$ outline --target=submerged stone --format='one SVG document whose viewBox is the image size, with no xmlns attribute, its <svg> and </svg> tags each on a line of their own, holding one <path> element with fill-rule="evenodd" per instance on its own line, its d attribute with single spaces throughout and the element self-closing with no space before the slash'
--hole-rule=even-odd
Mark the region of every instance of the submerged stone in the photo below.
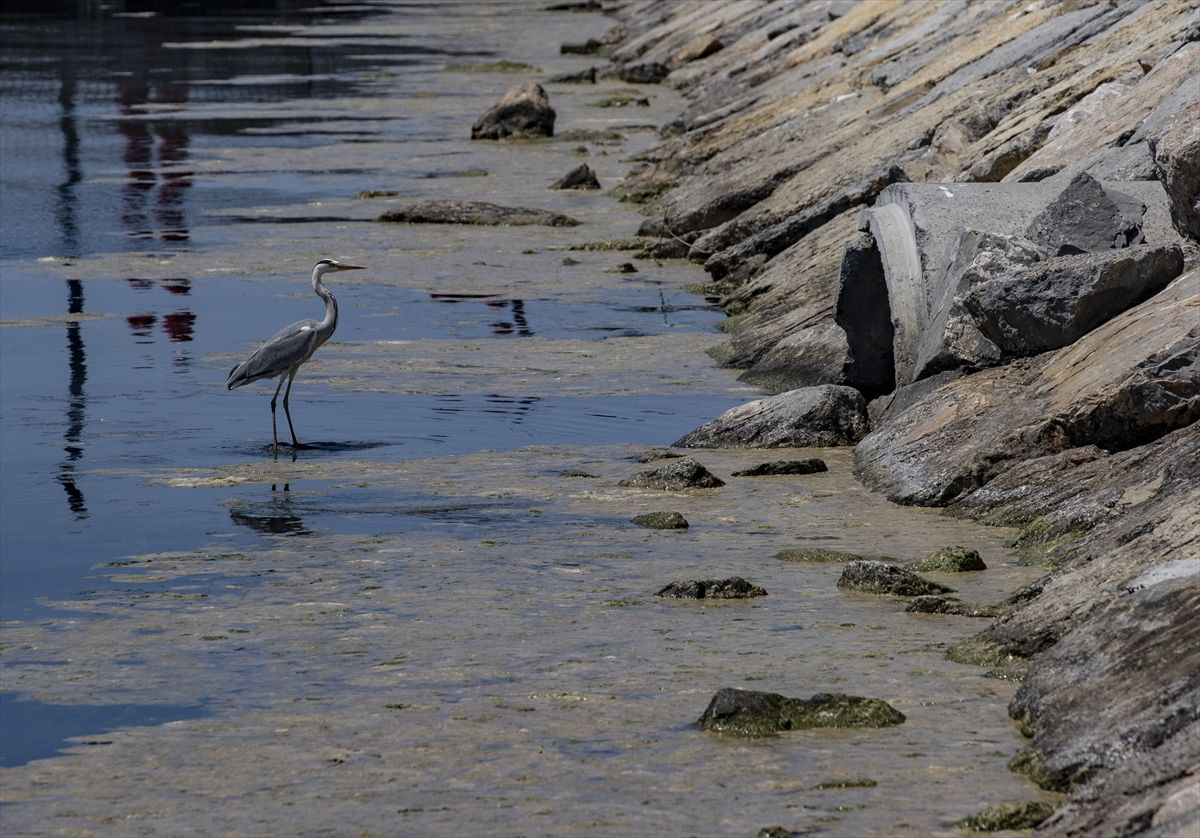
<svg viewBox="0 0 1200 838">
<path fill-rule="evenodd" d="M 976 550 L 959 546 L 946 546 L 919 560 L 911 563 L 907 566 L 909 570 L 924 572 L 940 572 L 951 573 L 986 570 L 986 565 Z"/>
<path fill-rule="evenodd" d="M 860 560 L 850 562 L 843 571 L 836 587 L 868 593 L 911 597 L 930 594 L 953 593 L 952 589 L 925 579 L 908 570 L 879 561 Z"/>
<path fill-rule="evenodd" d="M 1044 801 L 1030 801 L 1019 803 L 1006 803 L 986 807 L 978 812 L 956 822 L 956 826 L 974 831 L 991 832 L 1006 830 L 1033 829 L 1048 818 L 1054 812 L 1054 806 Z"/>
<path fill-rule="evenodd" d="M 790 730 L 817 728 L 878 728 L 896 725 L 905 721 L 905 716 L 883 700 L 840 694 L 819 693 L 808 699 L 789 698 L 780 694 L 729 688 L 723 688 L 716 693 L 694 726 L 702 730 L 741 736 L 767 736 Z"/>
<path fill-rule="evenodd" d="M 682 457 L 658 468 L 638 473 L 629 478 L 619 481 L 619 486 L 631 488 L 644 488 L 674 491 L 699 488 L 704 489 L 720 487 L 726 484 L 692 457 Z"/>
<path fill-rule="evenodd" d="M 824 461 L 818 458 L 806 458 L 795 460 L 784 460 L 761 463 L 744 470 L 732 472 L 732 476 L 749 477 L 775 475 L 800 475 L 827 472 L 828 468 Z"/>
<path fill-rule="evenodd" d="M 823 563 L 839 563 L 868 560 L 867 557 L 857 554 L 820 548 L 794 548 L 781 550 L 775 554 L 775 558 L 785 561 L 796 562 Z M 893 561 L 888 557 L 881 557 L 877 560 L 884 561 Z"/>
<path fill-rule="evenodd" d="M 737 599 L 767 596 L 765 589 L 755 585 L 740 577 L 732 577 L 724 580 L 691 580 L 671 583 L 665 586 L 655 594 L 660 597 L 696 599 Z"/>
<path fill-rule="evenodd" d="M 660 511 L 637 515 L 632 519 L 633 523 L 643 527 L 658 529 L 685 529 L 689 527 L 689 523 L 681 513 L 675 511 L 667 512 Z"/>
<path fill-rule="evenodd" d="M 580 222 L 568 216 L 547 210 L 518 207 L 506 207 L 483 201 L 426 200 L 409 206 L 388 211 L 379 216 L 377 221 L 385 223 L 413 223 L 458 224 L 486 226 L 512 226 L 541 225 L 554 227 L 577 226 Z"/>
<path fill-rule="evenodd" d="M 979 605 L 962 600 L 956 597 L 937 595 L 923 595 L 917 597 L 905 608 L 905 612 L 914 613 L 945 614 L 958 616 L 979 617 L 995 617 L 1003 610 L 995 606 Z"/>
</svg>

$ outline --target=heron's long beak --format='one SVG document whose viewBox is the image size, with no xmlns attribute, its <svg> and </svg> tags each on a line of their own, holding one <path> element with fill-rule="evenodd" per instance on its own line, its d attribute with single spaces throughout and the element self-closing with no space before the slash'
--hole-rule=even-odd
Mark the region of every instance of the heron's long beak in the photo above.
<svg viewBox="0 0 1200 838">
<path fill-rule="evenodd" d="M 334 266 L 334 270 L 339 271 L 362 269 L 366 269 L 366 266 L 342 263 L 338 263 Z"/>
</svg>

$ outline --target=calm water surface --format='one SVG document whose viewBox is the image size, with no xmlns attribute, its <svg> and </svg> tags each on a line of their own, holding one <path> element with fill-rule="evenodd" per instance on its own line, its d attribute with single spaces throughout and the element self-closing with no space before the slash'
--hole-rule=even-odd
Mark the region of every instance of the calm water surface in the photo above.
<svg viewBox="0 0 1200 838">
<path fill-rule="evenodd" d="M 601 193 L 554 193 L 547 184 L 585 158 L 610 186 L 681 104 L 673 90 L 643 87 L 650 108 L 599 108 L 623 84 L 549 85 L 560 138 L 542 143 L 470 143 L 469 126 L 513 81 L 585 68 L 595 59 L 560 57 L 558 44 L 603 35 L 608 20 L 515 2 L 241 3 L 190 16 L 87 10 L 49 19 L 8 4 L 0 21 L 0 617 L 3 621 L 0 715 L 4 831 L 33 834 L 48 815 L 66 830 L 102 829 L 116 817 L 149 835 L 353 831 L 365 834 L 748 834 L 773 823 L 843 835 L 954 833 L 950 823 L 986 802 L 1034 794 L 1003 767 L 1017 741 L 1003 709 L 1011 685 L 944 661 L 944 646 L 978 627 L 968 619 L 913 618 L 902 605 L 837 592 L 837 568 L 791 566 L 770 558 L 780 548 L 810 544 L 911 558 L 948 542 L 978 546 L 994 570 L 960 583 L 968 599 L 995 600 L 1028 578 L 996 532 L 890 506 L 853 483 L 847 452 L 824 452 L 834 472 L 822 481 L 733 481 L 722 492 L 662 497 L 620 489 L 638 454 L 755 395 L 707 360 L 721 315 L 684 288 L 705 278 L 695 265 L 638 260 L 636 275 L 610 272 L 629 252 L 565 250 L 583 242 L 632 236 L 640 216 Z M 842 732 L 747 743 L 701 735 L 687 727 L 719 686 L 750 686 L 798 695 L 837 689 L 889 698 L 911 718 L 893 732 Z M 298 378 L 292 401 L 298 434 L 316 449 L 271 457 L 267 385 L 224 391 L 226 370 L 284 323 L 321 312 L 306 282 L 313 262 L 327 255 L 371 267 L 330 281 L 343 315 L 337 334 Z M 578 217 L 579 228 L 394 227 L 373 222 L 383 207 L 432 196 L 541 207 Z M 652 597 L 662 583 L 698 575 L 745 575 L 771 591 L 767 600 L 698 608 Z M 633 513 L 678 507 L 694 524 L 687 534 L 654 534 L 629 525 Z M 701 458 L 723 476 L 760 458 L 753 452 L 705 452 Z M 481 66 L 503 59 L 532 65 L 515 76 Z M 356 199 L 367 188 L 396 191 L 392 199 Z M 867 776 L 877 785 L 835 786 Z"/>
</svg>

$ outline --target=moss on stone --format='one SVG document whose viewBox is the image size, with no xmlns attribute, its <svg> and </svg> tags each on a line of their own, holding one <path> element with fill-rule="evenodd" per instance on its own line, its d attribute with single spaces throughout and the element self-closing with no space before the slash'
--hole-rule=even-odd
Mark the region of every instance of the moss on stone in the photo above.
<svg viewBox="0 0 1200 838">
<path fill-rule="evenodd" d="M 1032 829 L 1038 826 L 1054 812 L 1054 806 L 1042 800 L 1018 803 L 1005 803 L 986 807 L 978 812 L 957 822 L 956 826 L 980 832 L 992 832 L 1004 830 Z"/>
<path fill-rule="evenodd" d="M 986 570 L 986 565 L 976 550 L 959 546 L 946 546 L 907 566 L 911 570 L 925 572 L 936 572 L 953 573 Z"/>
<path fill-rule="evenodd" d="M 1020 656 L 1014 654 L 1002 644 L 988 638 L 978 635 L 963 640 L 951 646 L 947 652 L 947 657 L 954 662 L 970 665 L 993 667 L 1007 667 L 1021 660 Z"/>
<path fill-rule="evenodd" d="M 817 694 L 808 699 L 789 698 L 781 694 L 726 688 L 718 691 L 701 717 L 693 724 L 701 730 L 749 737 L 774 735 L 787 730 L 822 728 L 878 728 L 896 725 L 905 721 L 905 715 L 883 700 L 840 694 Z"/>
</svg>

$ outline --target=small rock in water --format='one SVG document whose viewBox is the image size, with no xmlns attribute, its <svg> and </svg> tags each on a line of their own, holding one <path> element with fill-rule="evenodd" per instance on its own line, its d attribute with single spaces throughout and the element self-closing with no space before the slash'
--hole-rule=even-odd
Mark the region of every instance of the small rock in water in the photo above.
<svg viewBox="0 0 1200 838">
<path fill-rule="evenodd" d="M 732 472 L 732 476 L 750 477 L 776 475 L 800 475 L 824 472 L 828 471 L 828 467 L 824 461 L 818 458 L 804 458 L 806 459 L 775 461 L 762 463 L 747 469 Z"/>
<path fill-rule="evenodd" d="M 505 93 L 501 100 L 482 115 L 472 127 L 471 139 L 497 140 L 508 137 L 518 138 L 549 137 L 553 136 L 556 113 L 550 105 L 546 91 L 538 83 L 526 81 L 512 87 Z"/>
<path fill-rule="evenodd" d="M 1052 815 L 1055 806 L 1043 801 L 1031 801 L 1020 803 L 1008 803 L 989 806 L 972 815 L 958 821 L 955 825 L 972 831 L 991 832 L 1006 830 L 1033 829 Z"/>
<path fill-rule="evenodd" d="M 952 589 L 927 580 L 908 570 L 881 562 L 862 560 L 849 562 L 844 569 L 836 587 L 869 593 L 910 597 L 924 595 L 954 593 Z"/>
<path fill-rule="evenodd" d="M 682 457 L 658 468 L 638 473 L 629 478 L 620 481 L 618 485 L 623 487 L 656 489 L 670 491 L 716 488 L 726 484 L 694 459 L 689 457 Z"/>
<path fill-rule="evenodd" d="M 774 693 L 725 688 L 716 693 L 703 714 L 693 725 L 699 729 L 742 736 L 767 736 L 790 730 L 816 728 L 878 728 L 900 724 L 906 719 L 904 715 L 883 700 L 840 694 L 817 694 L 808 699 L 790 698 Z"/>
<path fill-rule="evenodd" d="M 606 273 L 621 274 L 629 274 L 638 272 L 637 268 L 630 262 L 624 262 L 606 270 Z"/>
<path fill-rule="evenodd" d="M 583 469 L 568 469 L 561 472 L 561 476 L 569 478 L 590 478 L 595 479 L 597 475 Z"/>
<path fill-rule="evenodd" d="M 723 580 L 693 580 L 670 583 L 657 592 L 656 596 L 662 597 L 692 599 L 737 599 L 767 596 L 765 589 L 755 585 L 740 577 L 733 577 Z"/>
<path fill-rule="evenodd" d="M 654 512 L 637 515 L 632 519 L 633 523 L 643 527 L 657 529 L 685 529 L 689 527 L 689 523 L 681 513 L 674 511 L 669 512 Z"/>
<path fill-rule="evenodd" d="M 676 459 L 681 458 L 685 455 L 666 449 L 652 449 L 636 457 L 639 463 L 648 463 L 668 459 Z"/>
<path fill-rule="evenodd" d="M 401 193 L 395 190 L 377 189 L 363 190 L 356 194 L 356 199 L 364 200 L 399 197 Z"/>
<path fill-rule="evenodd" d="M 555 76 L 549 79 L 549 83 L 584 84 L 595 84 L 597 77 L 597 70 L 594 66 L 585 70 L 571 73 L 566 73 Z"/>
<path fill-rule="evenodd" d="M 946 546 L 919 560 L 909 564 L 908 569 L 921 572 L 943 572 L 950 573 L 987 570 L 986 565 L 976 550 L 959 546 Z"/>
<path fill-rule="evenodd" d="M 601 186 L 595 173 L 585 162 L 576 167 L 554 183 L 551 188 L 556 189 L 574 189 L 593 190 L 600 189 Z"/>
<path fill-rule="evenodd" d="M 821 548 L 794 548 L 781 550 L 774 557 L 784 561 L 818 563 L 840 563 L 867 560 L 866 556 Z M 880 561 L 895 561 L 889 557 L 880 556 L 874 559 Z"/>
<path fill-rule="evenodd" d="M 571 217 L 547 210 L 518 207 L 506 207 L 483 201 L 426 200 L 409 206 L 387 211 L 376 220 L 386 223 L 427 223 L 462 224 L 488 226 L 510 225 L 514 226 L 541 225 L 556 227 L 576 226 L 580 223 Z"/>
<path fill-rule="evenodd" d="M 973 617 L 996 617 L 1002 609 L 992 606 L 982 606 L 967 602 L 956 597 L 940 595 L 922 595 L 916 597 L 904 610 L 910 613 L 919 613 L 942 614 Z"/>
</svg>

